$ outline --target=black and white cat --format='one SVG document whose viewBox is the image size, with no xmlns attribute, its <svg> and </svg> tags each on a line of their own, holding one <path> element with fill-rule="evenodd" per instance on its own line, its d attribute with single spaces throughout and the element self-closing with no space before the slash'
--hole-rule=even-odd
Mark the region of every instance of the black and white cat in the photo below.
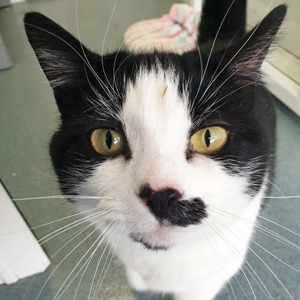
<svg viewBox="0 0 300 300">
<path fill-rule="evenodd" d="M 61 126 L 51 141 L 51 156 L 63 193 L 82 196 L 71 199 L 80 211 L 97 208 L 100 213 L 93 221 L 98 228 L 103 231 L 125 267 L 130 284 L 135 290 L 173 293 L 178 300 L 212 300 L 224 285 L 241 267 L 273 168 L 275 118 L 272 103 L 272 97 L 262 84 L 260 68 L 286 13 L 286 5 L 278 6 L 250 32 L 245 34 L 245 1 L 208 1 L 204 5 L 197 50 L 179 54 L 158 52 L 137 54 L 121 50 L 101 57 L 90 51 L 69 33 L 40 13 L 27 13 L 24 21 L 28 38 L 51 85 L 61 114 Z M 232 216 L 247 220 L 244 224 Z"/>
</svg>

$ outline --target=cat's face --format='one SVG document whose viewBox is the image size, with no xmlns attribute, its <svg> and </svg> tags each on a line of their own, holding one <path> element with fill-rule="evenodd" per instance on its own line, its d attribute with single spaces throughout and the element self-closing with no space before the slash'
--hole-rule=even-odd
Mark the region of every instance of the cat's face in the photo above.
<svg viewBox="0 0 300 300">
<path fill-rule="evenodd" d="M 75 189 L 81 195 L 98 196 L 100 200 L 95 203 L 101 211 L 106 211 L 112 214 L 107 220 L 116 220 L 118 228 L 125 234 L 144 240 L 148 244 L 158 247 L 177 244 L 183 227 L 193 224 L 197 225 L 197 229 L 202 230 L 202 219 L 207 218 L 209 223 L 212 217 L 206 210 L 210 207 L 228 211 L 228 206 L 234 214 L 239 214 L 251 205 L 253 196 L 248 192 L 258 189 L 251 187 L 250 176 L 257 162 L 264 160 L 249 156 L 249 160 L 242 162 L 253 167 L 235 172 L 230 168 L 222 163 L 221 158 L 227 157 L 226 161 L 240 159 L 228 150 L 235 141 L 236 130 L 233 129 L 241 124 L 234 124 L 225 118 L 207 119 L 204 124 L 199 123 L 195 129 L 191 114 L 191 106 L 188 91 L 179 92 L 178 84 L 170 70 L 165 72 L 153 70 L 140 72 L 134 82 L 127 82 L 124 100 L 119 112 L 114 118 L 121 125 L 110 124 L 108 120 L 101 121 L 89 132 L 82 133 L 86 136 L 86 148 L 90 147 L 89 135 L 98 127 L 112 129 L 122 134 L 126 144 L 124 152 L 114 157 L 100 157 L 95 151 L 92 166 L 87 152 L 79 152 L 83 157 L 77 157 L 72 163 L 77 165 L 74 170 L 66 168 L 69 174 L 83 173 L 87 164 L 91 169 L 84 179 L 71 186 L 70 190 Z M 197 153 L 192 149 L 190 139 L 195 132 L 214 126 L 223 126 L 228 134 L 228 141 L 220 153 L 209 156 Z M 152 194 L 166 190 L 176 191 L 176 202 L 171 204 L 164 216 L 160 217 L 159 212 L 160 207 L 154 212 L 149 205 L 169 200 L 152 199 L 151 194 L 144 196 L 140 195 L 147 187 Z M 89 208 L 89 199 L 75 201 L 80 207 Z M 70 174 L 67 179 L 62 171 L 61 175 L 64 182 L 70 182 Z M 195 233 L 195 226 L 189 226 L 190 230 Z"/>
<path fill-rule="evenodd" d="M 222 212 L 229 212 L 233 215 L 248 216 L 253 222 L 258 211 L 272 165 L 273 143 L 272 108 L 260 100 L 265 91 L 260 85 L 259 68 L 284 15 L 272 12 L 260 26 L 235 45 L 219 53 L 202 53 L 195 51 L 181 55 L 156 53 L 134 55 L 123 51 L 102 57 L 89 51 L 73 37 L 51 21 L 38 14 L 28 14 L 25 20 L 29 39 L 52 86 L 62 117 L 62 123 L 51 144 L 51 156 L 64 193 L 84 196 L 73 200 L 80 210 L 86 210 L 97 207 L 104 217 L 94 222 L 102 224 L 114 222 L 114 230 L 151 249 L 169 248 L 193 240 L 211 230 L 211 224 L 228 227 L 233 224 L 232 218 L 222 218 Z"/>
</svg>

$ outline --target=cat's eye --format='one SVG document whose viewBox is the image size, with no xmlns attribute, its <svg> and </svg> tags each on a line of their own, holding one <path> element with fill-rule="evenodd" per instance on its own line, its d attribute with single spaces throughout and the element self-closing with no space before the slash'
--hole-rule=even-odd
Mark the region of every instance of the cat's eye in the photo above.
<svg viewBox="0 0 300 300">
<path fill-rule="evenodd" d="M 201 154 L 208 155 L 213 154 L 221 150 L 225 145 L 227 141 L 228 135 L 227 131 L 223 128 L 218 126 L 211 126 L 213 127 L 208 127 L 200 130 L 193 134 L 191 138 L 190 139 L 190 147 L 196 152 Z"/>
<path fill-rule="evenodd" d="M 126 141 L 124 136 L 120 133 L 114 130 L 108 129 L 97 129 L 92 132 L 90 139 L 91 143 L 91 144 L 95 151 L 104 156 L 115 156 L 119 154 L 123 151 L 126 144 Z"/>
</svg>

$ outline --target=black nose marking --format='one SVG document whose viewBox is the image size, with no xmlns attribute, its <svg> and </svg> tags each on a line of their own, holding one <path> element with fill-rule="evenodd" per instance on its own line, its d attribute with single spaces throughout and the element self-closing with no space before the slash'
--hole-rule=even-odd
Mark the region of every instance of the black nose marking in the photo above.
<svg viewBox="0 0 300 300">
<path fill-rule="evenodd" d="M 140 198 L 144 200 L 150 197 L 153 192 L 153 191 L 147 183 L 146 185 L 142 186 L 139 193 Z"/>
<path fill-rule="evenodd" d="M 180 196 L 179 192 L 173 189 L 167 188 L 169 189 L 165 189 L 155 192 L 153 192 L 147 199 L 147 205 L 152 213 L 159 218 L 162 219 L 166 216 L 170 208 L 176 200 L 177 201 L 180 197 Z"/>
</svg>

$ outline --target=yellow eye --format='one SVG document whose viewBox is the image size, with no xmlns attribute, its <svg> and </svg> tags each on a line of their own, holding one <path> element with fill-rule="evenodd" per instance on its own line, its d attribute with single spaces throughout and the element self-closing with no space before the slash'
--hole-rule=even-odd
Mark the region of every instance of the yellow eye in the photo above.
<svg viewBox="0 0 300 300">
<path fill-rule="evenodd" d="M 120 133 L 116 131 L 109 129 L 97 129 L 92 132 L 91 137 L 91 144 L 95 151 L 102 155 L 107 156 L 115 156 L 121 153 L 124 149 L 126 143 L 125 140 L 124 136 Z"/>
<path fill-rule="evenodd" d="M 222 149 L 225 145 L 228 137 L 227 131 L 223 128 L 218 126 L 214 126 L 212 127 L 208 127 L 200 130 L 195 133 L 190 139 L 190 145 L 193 150 L 198 153 L 208 155 L 213 154 L 217 152 Z"/>
</svg>

